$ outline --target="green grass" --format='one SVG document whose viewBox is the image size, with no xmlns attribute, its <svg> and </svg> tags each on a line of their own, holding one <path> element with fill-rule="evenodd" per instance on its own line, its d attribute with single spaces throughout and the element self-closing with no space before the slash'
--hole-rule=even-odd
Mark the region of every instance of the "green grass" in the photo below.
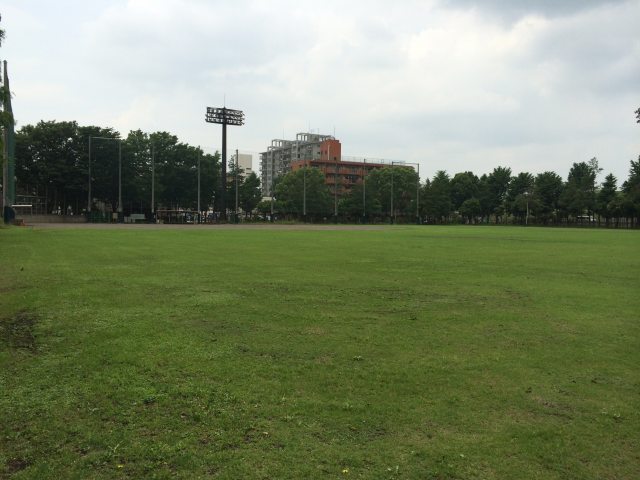
<svg viewBox="0 0 640 480">
<path fill-rule="evenodd" d="M 300 478 L 511 479 L 633 479 L 640 475 L 640 231 L 470 227 L 398 227 L 375 231 L 301 231 L 184 228 L 179 230 L 2 229 L 0 240 L 0 478 Z"/>
</svg>

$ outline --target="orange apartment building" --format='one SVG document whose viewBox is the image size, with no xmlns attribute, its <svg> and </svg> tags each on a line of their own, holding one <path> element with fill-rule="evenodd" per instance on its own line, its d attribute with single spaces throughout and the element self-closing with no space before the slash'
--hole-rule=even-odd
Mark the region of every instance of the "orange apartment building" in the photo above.
<svg viewBox="0 0 640 480">
<path fill-rule="evenodd" d="M 365 176 L 372 170 L 377 168 L 381 168 L 387 165 L 381 163 L 350 161 L 342 161 L 341 156 L 341 145 L 339 141 L 335 139 L 327 139 L 320 143 L 320 156 L 316 159 L 304 159 L 291 162 L 291 170 L 294 171 L 304 167 L 312 167 L 320 169 L 323 173 L 325 177 L 325 182 L 329 187 L 333 193 L 337 185 L 339 196 L 350 190 L 354 185 L 362 181 Z"/>
<path fill-rule="evenodd" d="M 261 175 L 263 196 L 270 196 L 270 189 L 274 179 L 279 176 L 304 167 L 312 167 L 320 169 L 324 173 L 326 183 L 333 193 L 336 186 L 340 195 L 346 192 L 363 179 L 371 170 L 388 166 L 387 164 L 362 161 L 342 161 L 341 142 L 332 136 L 307 133 L 298 133 L 295 140 L 287 140 L 275 139 L 266 152 L 261 153 Z"/>
</svg>

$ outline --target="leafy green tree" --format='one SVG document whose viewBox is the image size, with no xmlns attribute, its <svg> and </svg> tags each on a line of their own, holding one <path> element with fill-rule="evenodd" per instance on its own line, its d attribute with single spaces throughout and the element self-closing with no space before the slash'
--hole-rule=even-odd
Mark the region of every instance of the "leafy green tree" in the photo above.
<svg viewBox="0 0 640 480">
<path fill-rule="evenodd" d="M 257 204 L 256 209 L 260 214 L 266 216 L 270 214 L 271 212 L 272 204 L 271 200 L 262 200 Z"/>
<path fill-rule="evenodd" d="M 155 132 L 149 136 L 155 155 L 156 181 L 156 196 L 158 204 L 164 208 L 175 209 L 179 208 L 192 209 L 197 208 L 198 160 L 200 159 L 201 208 L 212 205 L 214 198 L 219 198 L 220 194 L 216 181 L 219 177 L 220 158 L 218 152 L 214 155 L 204 155 L 201 149 L 179 142 L 177 137 L 167 132 Z"/>
<path fill-rule="evenodd" d="M 610 208 L 611 204 L 614 208 L 616 204 L 612 204 L 617 194 L 617 178 L 612 174 L 606 175 L 606 178 L 597 194 L 596 203 L 596 212 L 605 218 L 606 225 L 608 226 L 613 215 L 613 213 Z"/>
<path fill-rule="evenodd" d="M 382 206 L 376 194 L 374 185 L 370 183 L 365 179 L 354 185 L 339 205 L 339 211 L 342 216 L 346 216 L 352 219 L 362 219 L 363 215 L 367 219 L 374 217 L 378 217 L 382 215 Z"/>
<path fill-rule="evenodd" d="M 333 202 L 329 189 L 325 183 L 325 178 L 323 173 L 319 169 L 315 168 L 305 167 L 288 173 L 280 178 L 275 187 L 275 195 L 278 205 L 278 210 L 283 213 L 300 217 L 303 213 L 305 190 L 306 192 L 306 212 L 308 216 L 316 219 L 331 215 Z"/>
<path fill-rule="evenodd" d="M 615 219 L 615 227 L 618 228 L 620 221 L 622 217 L 626 217 L 632 209 L 632 205 L 631 204 L 625 195 L 624 192 L 618 191 L 614 197 L 607 206 L 607 209 L 611 217 L 611 218 Z"/>
<path fill-rule="evenodd" d="M 480 202 L 477 198 L 473 197 L 472 198 L 465 200 L 459 208 L 459 212 L 462 217 L 466 219 L 467 223 L 475 223 L 477 218 L 481 213 L 481 206 Z"/>
<path fill-rule="evenodd" d="M 393 216 L 391 217 L 401 216 L 415 218 L 416 204 L 415 204 L 419 180 L 417 172 L 413 168 L 402 166 L 390 166 L 373 170 L 367 175 L 366 182 L 367 193 L 371 195 L 369 200 L 367 200 L 367 211 L 375 212 L 379 209 L 379 214 Z"/>
<path fill-rule="evenodd" d="M 240 189 L 245 177 L 243 169 L 236 165 L 235 154 L 228 159 L 227 165 L 226 208 L 234 211 L 236 202 L 236 182 L 237 180 L 239 208 L 240 207 Z"/>
<path fill-rule="evenodd" d="M 533 196 L 535 200 L 534 209 L 534 213 L 537 220 L 545 224 L 555 219 L 559 201 L 563 188 L 563 182 L 561 177 L 553 171 L 547 171 L 537 175 L 534 184 Z"/>
<path fill-rule="evenodd" d="M 477 198 L 479 194 L 479 178 L 471 172 L 468 171 L 455 174 L 450 183 L 451 193 L 451 198 L 454 210 L 459 210 L 462 204 L 467 200 L 473 198 Z"/>
<path fill-rule="evenodd" d="M 245 213 L 245 215 L 251 216 L 252 213 L 256 208 L 262 197 L 259 177 L 253 172 L 247 176 L 242 183 L 239 189 L 240 204 L 242 209 Z"/>
<path fill-rule="evenodd" d="M 151 207 L 151 183 L 152 177 L 151 144 L 149 135 L 139 130 L 129 132 L 128 136 L 122 141 L 122 154 L 123 158 L 122 167 L 122 183 L 124 211 L 127 213 L 141 213 L 146 212 L 150 213 Z"/>
<path fill-rule="evenodd" d="M 26 125 L 16 133 L 16 172 L 19 190 L 23 193 L 46 197 L 47 210 L 51 211 L 59 207 L 64 210 L 71 205 L 74 212 L 87 207 L 88 169 L 88 131 L 93 135 L 117 138 L 112 129 L 101 129 L 97 127 L 79 127 L 76 122 L 41 121 L 36 125 Z M 92 153 L 92 192 L 94 197 L 107 201 L 111 198 L 106 194 L 101 176 L 108 167 L 114 155 L 104 155 L 104 148 L 96 148 Z M 117 147 L 116 142 L 108 142 L 114 144 L 116 149 L 115 161 L 116 197 L 117 200 Z"/>
<path fill-rule="evenodd" d="M 489 178 L 487 174 L 483 174 L 479 179 L 478 188 L 478 200 L 480 204 L 480 213 L 483 222 L 490 222 L 493 214 L 492 201 L 491 194 L 488 183 L 488 178 Z"/>
<path fill-rule="evenodd" d="M 519 219 L 520 223 L 524 223 L 526 215 L 528 210 L 531 211 L 531 205 L 533 189 L 535 180 L 532 174 L 526 172 L 521 172 L 509 182 L 509 188 L 507 192 L 507 208 L 509 212 Z"/>
<path fill-rule="evenodd" d="M 638 218 L 640 215 L 640 155 L 637 161 L 631 160 L 630 164 L 629 177 L 624 183 L 622 189 L 624 193 L 626 214 L 635 219 L 635 223 L 638 224 Z"/>
<path fill-rule="evenodd" d="M 505 213 L 506 197 L 511 179 L 512 170 L 507 167 L 496 167 L 488 176 L 486 181 L 487 189 L 486 211 L 491 214 L 495 215 L 495 221 L 498 223 L 499 218 L 504 218 Z"/>
<path fill-rule="evenodd" d="M 428 187 L 424 193 L 424 210 L 430 222 L 439 223 L 445 223 L 449 220 L 453 207 L 451 200 L 451 188 L 450 179 L 446 171 L 441 170 L 436 172 Z"/>
<path fill-rule="evenodd" d="M 576 217 L 593 212 L 595 205 L 595 182 L 597 173 L 589 163 L 583 162 L 578 163 L 574 163 L 569 173 L 566 185 L 560 199 L 560 205 L 568 215 Z"/>
</svg>

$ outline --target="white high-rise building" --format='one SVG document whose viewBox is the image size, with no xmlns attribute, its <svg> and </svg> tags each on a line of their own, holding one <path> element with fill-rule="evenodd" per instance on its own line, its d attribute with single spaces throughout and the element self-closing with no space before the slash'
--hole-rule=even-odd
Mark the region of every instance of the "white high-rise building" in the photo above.
<svg viewBox="0 0 640 480">
<path fill-rule="evenodd" d="M 298 133 L 295 140 L 273 139 L 266 152 L 260 153 L 261 175 L 261 185 L 263 198 L 271 196 L 273 183 L 276 178 L 291 171 L 291 163 L 298 160 L 320 160 L 322 153 L 321 145 L 327 140 L 335 140 L 333 136 L 309 133 Z"/>
<path fill-rule="evenodd" d="M 253 158 L 251 154 L 247 154 L 239 153 L 238 156 L 238 164 L 241 172 L 244 177 L 246 177 L 252 173 L 253 173 L 252 164 L 252 158 Z"/>
</svg>

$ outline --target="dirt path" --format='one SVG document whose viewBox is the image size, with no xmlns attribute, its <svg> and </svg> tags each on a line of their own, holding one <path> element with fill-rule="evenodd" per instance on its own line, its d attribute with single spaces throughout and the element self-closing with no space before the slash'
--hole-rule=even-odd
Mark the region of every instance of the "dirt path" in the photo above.
<svg viewBox="0 0 640 480">
<path fill-rule="evenodd" d="M 259 223 L 235 224 L 144 224 L 117 224 L 95 223 L 27 223 L 26 226 L 37 229 L 110 229 L 131 230 L 172 229 L 195 230 L 214 230 L 218 229 L 227 230 L 310 230 L 324 231 L 359 230 L 365 231 L 372 230 L 379 230 L 391 228 L 389 225 L 361 225 L 325 224 L 321 225 L 311 224 L 281 224 Z"/>
</svg>

